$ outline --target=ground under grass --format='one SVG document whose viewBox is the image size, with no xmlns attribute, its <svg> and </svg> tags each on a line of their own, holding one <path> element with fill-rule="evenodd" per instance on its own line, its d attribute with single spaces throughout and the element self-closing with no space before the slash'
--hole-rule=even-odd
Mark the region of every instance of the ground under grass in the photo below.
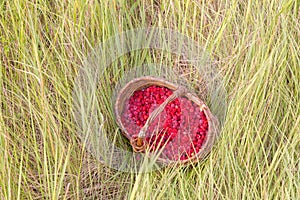
<svg viewBox="0 0 300 200">
<path fill-rule="evenodd" d="M 300 193 L 300 9 L 300 1 L 279 0 L 263 1 L 214 1 L 210 0 L 196 1 L 163 0 L 113 1 L 81 1 L 5 0 L 0 2 L 0 194 L 0 199 L 170 199 L 299 199 Z M 174 29 L 194 39 L 207 50 L 214 66 L 218 68 L 224 80 L 229 102 L 226 119 L 219 139 L 212 152 L 205 161 L 189 167 L 169 168 L 150 173 L 138 174 L 123 173 L 105 167 L 85 150 L 77 134 L 72 107 L 72 91 L 75 79 L 88 53 L 111 36 L 128 29 L 149 26 Z M 114 132 L 116 126 L 114 121 L 104 121 L 107 131 Z M 132 61 L 131 56 L 120 58 L 119 64 L 129 66 Z M 103 116 L 110 115 L 106 107 L 102 105 Z M 156 60 L 149 52 L 144 59 Z"/>
</svg>

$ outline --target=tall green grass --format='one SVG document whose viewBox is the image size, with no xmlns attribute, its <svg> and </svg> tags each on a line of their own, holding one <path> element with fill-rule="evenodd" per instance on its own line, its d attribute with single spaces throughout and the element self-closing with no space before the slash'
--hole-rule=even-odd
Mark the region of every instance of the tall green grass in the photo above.
<svg viewBox="0 0 300 200">
<path fill-rule="evenodd" d="M 5 0 L 0 2 L 0 180 L 0 199 L 7 199 L 192 199 L 299 199 L 300 193 L 300 50 L 300 1 L 265 1 L 210 1 L 147 0 L 129 1 L 82 1 Z M 99 44 L 111 36 L 127 29 L 154 26 L 174 29 L 192 38 L 207 49 L 215 66 L 221 71 L 230 100 L 227 116 L 221 135 L 212 152 L 204 162 L 189 167 L 169 168 L 150 173 L 140 174 L 131 174 L 115 171 L 102 165 L 85 151 L 77 134 L 72 107 L 72 90 L 76 76 L 86 56 Z M 123 57 L 119 62 L 124 65 L 132 63 L 130 57 Z M 156 59 L 147 54 L 146 60 Z"/>
</svg>

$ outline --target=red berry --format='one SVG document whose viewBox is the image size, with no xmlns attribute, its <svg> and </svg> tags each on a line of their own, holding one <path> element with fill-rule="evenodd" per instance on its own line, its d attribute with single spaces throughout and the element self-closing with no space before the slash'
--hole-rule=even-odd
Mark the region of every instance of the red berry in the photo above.
<svg viewBox="0 0 300 200">
<path fill-rule="evenodd" d="M 200 151 L 201 147 L 204 142 L 208 128 L 208 124 L 206 116 L 204 112 L 200 112 L 200 110 L 196 104 L 184 97 L 179 97 L 167 105 L 164 110 L 150 125 L 146 133 L 146 139 L 150 147 L 150 151 L 156 151 L 164 147 L 162 157 L 172 160 L 184 160 L 196 154 Z M 138 133 L 145 124 L 152 111 L 167 99 L 173 92 L 169 88 L 158 86 L 151 86 L 141 90 L 135 91 L 126 104 L 122 118 L 122 122 L 127 131 L 131 136 Z"/>
</svg>

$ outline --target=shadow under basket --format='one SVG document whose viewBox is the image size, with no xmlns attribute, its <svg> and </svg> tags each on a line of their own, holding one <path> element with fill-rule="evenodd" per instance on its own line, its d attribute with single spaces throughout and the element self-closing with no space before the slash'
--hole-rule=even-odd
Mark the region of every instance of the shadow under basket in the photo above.
<svg viewBox="0 0 300 200">
<path fill-rule="evenodd" d="M 170 82 L 163 79 L 149 76 L 145 76 L 131 80 L 119 91 L 116 98 L 114 110 L 117 122 L 126 138 L 128 138 L 134 151 L 143 153 L 149 152 L 148 156 L 155 156 L 160 152 L 156 161 L 166 164 L 185 164 L 202 160 L 210 152 L 215 141 L 218 135 L 218 129 L 219 123 L 217 119 L 211 112 L 207 105 L 193 93 L 189 92 L 187 88 Z"/>
</svg>

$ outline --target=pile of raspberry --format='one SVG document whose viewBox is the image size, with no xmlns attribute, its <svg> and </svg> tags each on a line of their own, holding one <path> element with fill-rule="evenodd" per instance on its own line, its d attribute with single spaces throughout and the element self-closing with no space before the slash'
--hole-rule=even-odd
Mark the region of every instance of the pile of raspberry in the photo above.
<svg viewBox="0 0 300 200">
<path fill-rule="evenodd" d="M 178 97 L 167 105 L 161 114 L 156 117 L 147 130 L 145 139 L 149 143 L 150 151 L 153 152 L 161 152 L 160 157 L 166 159 L 173 160 L 185 160 L 193 156 L 198 153 L 206 139 L 208 128 L 208 122 L 205 113 L 201 111 L 198 105 L 184 97 Z M 151 112 L 166 100 L 174 92 L 166 87 L 156 86 L 148 86 L 150 87 L 135 91 L 126 103 L 121 119 L 123 124 L 130 136 L 137 135 L 142 127 L 144 126 Z"/>
</svg>

